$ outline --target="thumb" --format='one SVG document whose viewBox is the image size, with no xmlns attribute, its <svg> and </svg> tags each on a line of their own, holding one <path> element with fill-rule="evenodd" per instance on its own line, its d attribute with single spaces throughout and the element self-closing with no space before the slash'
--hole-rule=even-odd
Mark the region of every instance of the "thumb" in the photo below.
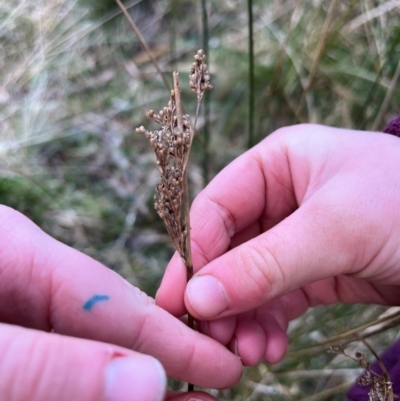
<svg viewBox="0 0 400 401">
<path fill-rule="evenodd" d="M 41 332 L 4 324 L 0 324 L 0 399 L 11 401 L 68 401 L 72 400 L 89 401 L 99 400 L 104 401 L 126 401 L 134 399 L 140 401 L 160 401 L 164 398 L 166 386 L 166 376 L 162 366 L 155 358 L 118 347 L 113 345 Z"/>
<path fill-rule="evenodd" d="M 334 225 L 329 223 L 332 219 L 332 209 L 329 203 L 329 196 L 323 202 L 316 197 L 314 201 L 306 203 L 291 215 L 269 230 L 229 251 L 204 266 L 188 283 L 185 292 L 185 304 L 187 309 L 194 317 L 207 320 L 239 313 L 253 309 L 306 284 L 349 272 L 355 264 L 355 249 L 359 248 L 355 242 L 357 238 L 349 235 L 352 229 L 345 218 L 341 223 L 337 218 Z"/>
</svg>

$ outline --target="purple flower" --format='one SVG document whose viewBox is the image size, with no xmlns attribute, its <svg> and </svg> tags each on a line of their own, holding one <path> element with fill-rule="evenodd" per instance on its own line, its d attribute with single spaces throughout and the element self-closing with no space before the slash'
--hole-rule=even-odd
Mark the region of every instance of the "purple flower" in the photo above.
<svg viewBox="0 0 400 401">
<path fill-rule="evenodd" d="M 400 137 L 400 117 L 397 117 L 397 118 L 391 121 L 387 126 L 384 131 L 384 133 L 386 133 L 394 135 L 398 137 Z"/>
<path fill-rule="evenodd" d="M 400 340 L 395 343 L 383 353 L 380 357 L 382 362 L 386 368 L 390 376 L 390 379 L 393 385 L 393 393 L 396 395 L 400 395 Z M 356 384 L 351 387 L 351 388 L 347 394 L 347 401 L 368 401 L 368 393 L 370 389 L 369 387 L 363 387 Z M 371 370 L 376 373 L 381 374 L 383 373 L 377 362 L 374 362 L 371 366 Z M 399 125 L 400 128 L 400 122 Z"/>
</svg>

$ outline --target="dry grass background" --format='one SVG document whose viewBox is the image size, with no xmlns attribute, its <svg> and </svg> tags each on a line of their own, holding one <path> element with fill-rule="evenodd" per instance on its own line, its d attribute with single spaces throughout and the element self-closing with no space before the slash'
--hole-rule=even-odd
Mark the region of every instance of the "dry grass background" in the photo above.
<svg viewBox="0 0 400 401">
<path fill-rule="evenodd" d="M 0 0 L 0 202 L 22 211 L 53 236 L 101 261 L 153 295 L 172 250 L 162 224 L 152 207 L 152 198 L 157 175 L 152 152 L 144 139 L 134 133 L 148 109 L 157 110 L 169 98 L 161 80 L 112 0 Z M 399 113 L 400 91 L 396 88 L 400 68 L 400 0 L 254 0 L 255 91 L 254 95 L 255 137 L 258 141 L 279 127 L 300 122 L 314 122 L 341 127 L 381 130 L 390 119 Z M 360 371 L 356 366 L 340 357 L 327 354 L 319 344 L 334 336 L 377 319 L 386 310 L 382 307 L 337 305 L 313 309 L 290 326 L 291 343 L 289 355 L 281 364 L 274 366 L 263 364 L 247 370 L 240 384 L 231 390 L 212 393 L 224 400 L 341 400 L 348 385 Z M 210 138 L 201 134 L 204 118 L 199 120 L 199 135 L 194 144 L 190 178 L 194 194 L 204 186 L 205 164 L 209 178 L 246 149 L 248 138 L 248 21 L 246 3 L 236 0 L 210 0 L 206 2 L 208 13 L 209 61 L 214 87 L 210 100 Z M 194 52 L 201 46 L 203 33 L 200 0 L 128 1 L 124 2 L 166 74 L 179 68 L 183 88 Z M 392 328 L 370 338 L 371 343 L 378 352 L 396 339 L 397 330 Z M 195 102 L 187 85 L 183 98 L 186 111 L 195 110 Z"/>
</svg>

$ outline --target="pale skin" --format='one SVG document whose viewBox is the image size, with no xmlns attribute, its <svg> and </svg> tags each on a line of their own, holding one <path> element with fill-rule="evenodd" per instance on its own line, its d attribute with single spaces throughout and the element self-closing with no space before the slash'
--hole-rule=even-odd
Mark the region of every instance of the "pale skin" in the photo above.
<svg viewBox="0 0 400 401">
<path fill-rule="evenodd" d="M 0 399 L 11 401 L 68 401 L 72 400 L 89 401 L 160 401 L 164 400 L 185 401 L 195 398 L 200 400 L 211 401 L 216 399 L 204 393 L 166 393 L 166 375 L 188 381 L 200 386 L 215 388 L 225 388 L 233 385 L 240 379 L 242 366 L 239 359 L 215 340 L 189 329 L 182 322 L 155 305 L 155 301 L 98 262 L 50 237 L 24 216 L 11 208 L 0 205 Z"/>
<path fill-rule="evenodd" d="M 196 198 L 191 209 L 192 244 L 195 275 L 186 286 L 184 266 L 176 254 L 169 264 L 156 298 L 157 304 L 177 317 L 188 311 L 201 322 L 202 331 L 229 347 L 240 356 L 244 365 L 254 365 L 263 359 L 273 364 L 283 358 L 288 342 L 286 333 L 289 321 L 303 314 L 311 306 L 340 302 L 400 305 L 400 139 L 388 134 L 337 129 L 316 125 L 301 125 L 280 129 L 227 166 Z"/>
</svg>

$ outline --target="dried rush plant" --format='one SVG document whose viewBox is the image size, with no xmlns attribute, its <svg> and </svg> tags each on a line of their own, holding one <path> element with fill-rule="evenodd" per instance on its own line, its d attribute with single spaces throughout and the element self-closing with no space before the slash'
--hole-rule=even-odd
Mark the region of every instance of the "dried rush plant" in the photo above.
<svg viewBox="0 0 400 401">
<path fill-rule="evenodd" d="M 354 357 L 346 353 L 344 348 L 340 345 L 331 346 L 327 352 L 329 353 L 340 354 L 358 363 L 360 367 L 365 369 L 365 374 L 357 379 L 357 384 L 362 387 L 369 387 L 368 397 L 368 401 L 394 401 L 398 396 L 394 394 L 391 380 L 388 371 L 382 361 L 367 341 L 361 336 L 357 335 L 356 337 L 361 341 L 362 341 L 375 357 L 377 362 L 383 373 L 383 375 L 373 371 L 370 364 L 366 359 L 366 355 L 360 352 L 356 352 Z"/>
<path fill-rule="evenodd" d="M 154 199 L 154 205 L 157 212 L 164 222 L 169 235 L 176 250 L 186 266 L 188 282 L 193 275 L 193 266 L 190 239 L 189 195 L 187 175 L 188 161 L 194 135 L 201 101 L 205 91 L 213 88 L 210 82 L 210 75 L 204 62 L 206 58 L 203 50 L 199 50 L 194 57 L 195 61 L 192 65 L 189 76 L 190 86 L 197 95 L 197 106 L 194 124 L 192 124 L 189 115 L 183 113 L 179 83 L 179 73 L 173 72 L 174 89 L 171 91 L 169 103 L 157 114 L 152 110 L 148 111 L 146 116 L 161 126 L 160 130 L 148 131 L 142 126 L 136 129 L 138 133 L 143 134 L 148 138 L 155 153 L 160 173 L 160 178 L 157 184 Z M 188 318 L 188 326 L 193 328 L 195 323 L 189 313 Z M 193 390 L 193 385 L 188 383 L 188 391 Z"/>
</svg>

